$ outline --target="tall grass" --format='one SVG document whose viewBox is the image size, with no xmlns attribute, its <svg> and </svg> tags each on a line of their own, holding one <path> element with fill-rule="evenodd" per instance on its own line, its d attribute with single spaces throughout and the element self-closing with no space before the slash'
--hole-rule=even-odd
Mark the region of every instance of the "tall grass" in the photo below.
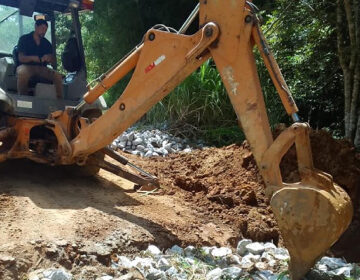
<svg viewBox="0 0 360 280">
<path fill-rule="evenodd" d="M 237 118 L 219 74 L 215 66 L 214 62 L 210 59 L 160 102 L 151 109 L 142 120 L 143 124 L 167 124 L 167 128 L 175 133 L 191 138 L 197 139 L 201 138 L 209 144 L 213 144 L 219 146 L 237 142 L 242 142 L 245 138 L 243 132 L 239 129 Z M 260 78 L 270 124 L 272 128 L 280 122 L 290 122 L 282 105 L 274 86 L 269 78 L 266 68 L 263 63 L 257 63 L 258 71 Z M 255 56 L 259 57 L 258 52 Z"/>
<path fill-rule="evenodd" d="M 243 140 L 243 135 L 237 125 L 236 115 L 233 109 L 220 76 L 212 60 L 208 60 L 196 71 L 191 75 L 180 85 L 176 88 L 166 97 L 149 111 L 143 119 L 143 124 L 153 124 L 166 123 L 169 129 L 178 134 L 182 134 L 188 137 L 200 138 L 212 144 L 221 145 Z"/>
</svg>

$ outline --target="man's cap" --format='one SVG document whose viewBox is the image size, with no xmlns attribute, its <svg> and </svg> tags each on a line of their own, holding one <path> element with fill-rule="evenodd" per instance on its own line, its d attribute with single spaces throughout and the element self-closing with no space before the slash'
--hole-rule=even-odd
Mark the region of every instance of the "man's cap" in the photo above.
<svg viewBox="0 0 360 280">
<path fill-rule="evenodd" d="M 46 20 L 42 19 L 39 19 L 35 21 L 36 26 L 39 26 L 44 25 L 48 26 L 48 24 Z"/>
</svg>

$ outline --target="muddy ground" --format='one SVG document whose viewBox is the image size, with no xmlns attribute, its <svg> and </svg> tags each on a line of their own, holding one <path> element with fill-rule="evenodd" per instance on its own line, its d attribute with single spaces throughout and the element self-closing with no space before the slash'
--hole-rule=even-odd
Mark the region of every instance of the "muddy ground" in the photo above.
<svg viewBox="0 0 360 280">
<path fill-rule="evenodd" d="M 151 243 L 165 249 L 175 244 L 183 246 L 189 245 L 236 246 L 237 241 L 242 238 L 249 238 L 258 241 L 271 241 L 282 246 L 282 239 L 264 193 L 264 185 L 246 141 L 241 145 L 232 145 L 227 147 L 198 150 L 188 154 L 173 154 L 165 158 L 141 158 L 130 155 L 125 155 L 134 163 L 160 178 L 161 190 L 154 194 L 139 193 L 134 191 L 133 184 L 105 171 L 101 171 L 95 178 L 79 178 L 62 169 L 40 165 L 27 161 L 9 161 L 0 165 L 0 279 L 21 279 L 27 272 L 37 268 L 61 265 L 72 271 L 75 275 L 83 265 L 101 265 L 106 270 L 113 253 L 132 254 L 144 249 Z M 328 254 L 345 257 L 350 262 L 360 262 L 360 220 L 359 201 L 360 179 L 360 157 L 347 142 L 332 139 L 325 131 L 311 134 L 315 166 L 333 175 L 335 180 L 349 192 L 355 207 L 355 218 L 348 230 Z M 290 181 L 297 179 L 295 151 L 290 151 L 282 163 L 283 177 Z"/>
</svg>

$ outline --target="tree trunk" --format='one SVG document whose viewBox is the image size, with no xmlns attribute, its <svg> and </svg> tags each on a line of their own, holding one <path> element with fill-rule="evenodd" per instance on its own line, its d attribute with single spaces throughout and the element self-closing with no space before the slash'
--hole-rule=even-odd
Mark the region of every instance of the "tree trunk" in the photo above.
<svg viewBox="0 0 360 280">
<path fill-rule="evenodd" d="M 360 79 L 360 31 L 359 8 L 360 10 L 359 0 L 337 0 L 337 44 L 340 63 L 344 76 L 344 100 L 345 104 L 344 109 L 344 117 L 345 137 L 352 142 L 360 149 L 360 108 L 359 101 Z"/>
<path fill-rule="evenodd" d="M 358 117 L 358 121 L 357 126 L 356 133 L 355 137 L 354 142 L 355 147 L 359 148 L 360 146 L 360 117 Z M 358 112 L 358 116 L 360 116 L 360 109 Z"/>
</svg>

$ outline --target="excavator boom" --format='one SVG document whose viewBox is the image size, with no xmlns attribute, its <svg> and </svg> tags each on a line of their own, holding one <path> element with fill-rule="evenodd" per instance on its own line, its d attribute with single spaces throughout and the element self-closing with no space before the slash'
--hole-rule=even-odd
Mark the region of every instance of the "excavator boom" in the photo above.
<svg viewBox="0 0 360 280">
<path fill-rule="evenodd" d="M 141 118 L 152 106 L 158 102 L 209 58 L 213 59 L 221 76 L 239 121 L 249 143 L 258 166 L 265 182 L 267 195 L 271 198 L 271 205 L 279 226 L 282 236 L 291 256 L 290 271 L 292 279 L 301 279 L 315 263 L 340 236 L 351 222 L 353 210 L 350 199 L 346 192 L 334 183 L 331 176 L 316 169 L 313 164 L 309 136 L 309 126 L 305 123 L 300 123 L 297 114 L 298 109 L 286 83 L 261 31 L 255 9 L 251 1 L 241 0 L 209 0 L 200 2 L 199 9 L 200 30 L 191 36 L 152 28 L 145 34 L 143 42 L 105 74 L 100 77 L 97 84 L 88 90 L 83 102 L 78 107 L 52 113 L 47 120 L 16 120 L 13 130 L 6 132 L 8 137 L 15 135 L 15 142 L 9 152 L 0 154 L 0 159 L 20 157 L 27 157 L 33 160 L 50 163 L 46 158 L 27 150 L 29 131 L 36 126 L 43 126 L 53 131 L 57 141 L 56 154 L 52 160 L 51 164 L 85 164 L 91 156 L 104 148 L 129 127 Z M 287 113 L 291 116 L 295 123 L 274 140 L 270 128 L 253 52 L 254 46 L 258 48 Z M 93 122 L 78 116 L 78 109 L 85 103 L 92 103 L 123 77 L 134 70 L 131 80 L 122 94 L 110 109 Z M 296 148 L 301 182 L 289 184 L 283 182 L 279 166 L 281 159 L 293 144 Z M 132 178 L 133 176 L 104 163 L 100 166 Z M 107 151 L 114 158 L 127 162 L 117 155 Z M 136 178 L 140 183 L 144 179 Z M 186 29 L 187 22 L 182 29 Z"/>
</svg>

